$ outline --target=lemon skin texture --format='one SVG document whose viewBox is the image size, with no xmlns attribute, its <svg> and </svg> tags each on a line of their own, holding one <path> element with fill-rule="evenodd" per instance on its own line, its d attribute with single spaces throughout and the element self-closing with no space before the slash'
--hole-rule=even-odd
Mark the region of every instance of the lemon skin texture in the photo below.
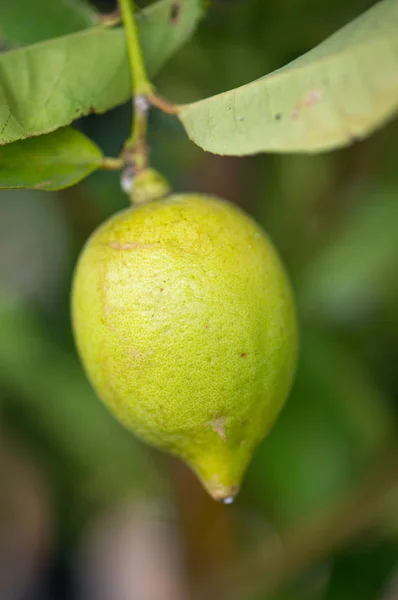
<svg viewBox="0 0 398 600">
<path fill-rule="evenodd" d="M 127 209 L 113 216 L 93 233 L 84 248 L 77 264 L 72 293 L 72 316 L 76 343 L 87 374 L 98 395 L 119 420 L 144 440 L 183 459 L 197 474 L 204 486 L 215 499 L 230 502 L 238 491 L 243 475 L 255 448 L 268 432 L 288 395 L 296 363 L 297 333 L 294 303 L 289 283 L 277 253 L 263 230 L 237 207 L 216 197 L 182 194 Z"/>
</svg>

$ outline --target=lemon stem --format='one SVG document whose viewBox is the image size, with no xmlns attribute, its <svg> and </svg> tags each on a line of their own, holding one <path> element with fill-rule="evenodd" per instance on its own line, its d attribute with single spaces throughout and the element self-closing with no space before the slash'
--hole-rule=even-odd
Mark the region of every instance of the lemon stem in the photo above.
<svg viewBox="0 0 398 600">
<path fill-rule="evenodd" d="M 133 95 L 137 96 L 141 95 L 145 96 L 152 91 L 152 86 L 146 72 L 145 68 L 140 44 L 138 28 L 136 22 L 133 0 L 119 0 L 119 4 L 126 35 L 128 52 L 131 70 Z"/>
<path fill-rule="evenodd" d="M 131 71 L 134 111 L 131 135 L 125 146 L 132 149 L 135 148 L 139 155 L 141 154 L 146 133 L 146 121 L 148 108 L 148 104 L 146 98 L 152 91 L 152 85 L 148 77 L 144 63 L 141 48 L 138 29 L 136 22 L 134 7 L 134 2 L 131 0 L 119 0 L 119 5 L 126 36 L 128 53 Z"/>
<path fill-rule="evenodd" d="M 119 5 L 121 16 L 125 31 L 131 74 L 133 106 L 133 114 L 131 134 L 125 143 L 121 158 L 125 166 L 121 180 L 122 188 L 129 196 L 131 202 L 136 203 L 146 202 L 161 197 L 170 190 L 168 183 L 154 170 L 149 168 L 148 152 L 146 140 L 147 134 L 147 118 L 149 109 L 152 103 L 152 98 L 157 97 L 148 76 L 143 59 L 133 0 L 119 0 Z M 170 105 L 164 102 L 166 106 Z"/>
</svg>

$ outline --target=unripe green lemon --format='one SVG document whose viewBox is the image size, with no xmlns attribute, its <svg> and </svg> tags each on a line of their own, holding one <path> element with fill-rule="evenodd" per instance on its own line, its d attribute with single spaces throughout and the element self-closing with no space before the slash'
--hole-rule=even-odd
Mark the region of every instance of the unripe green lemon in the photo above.
<svg viewBox="0 0 398 600">
<path fill-rule="evenodd" d="M 296 320 L 291 290 L 279 258 L 263 230 L 237 207 L 212 196 L 175 195 L 122 211 L 111 218 L 92 234 L 79 259 L 74 281 L 72 302 L 73 322 L 77 345 L 88 376 L 98 394 L 120 421 L 149 443 L 177 455 L 189 464 L 213 497 L 228 502 L 234 497 L 255 447 L 266 435 L 287 397 L 294 370 L 297 342 Z"/>
</svg>

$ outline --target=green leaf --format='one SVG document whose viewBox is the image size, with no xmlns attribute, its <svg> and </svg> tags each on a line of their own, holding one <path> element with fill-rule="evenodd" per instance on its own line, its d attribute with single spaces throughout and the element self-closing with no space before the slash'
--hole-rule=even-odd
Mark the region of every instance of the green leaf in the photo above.
<svg viewBox="0 0 398 600">
<path fill-rule="evenodd" d="M 128 100 L 131 95 L 131 80 L 123 28 L 111 29 L 96 27 L 91 29 L 1 54 L 0 59 L 0 144 L 6 144 L 24 138 L 43 134 L 69 124 L 77 118 L 92 112 L 104 112 Z M 178 19 L 171 20 L 172 0 L 162 0 L 140 13 L 139 26 L 145 62 L 150 76 L 154 75 L 193 32 L 202 13 L 201 0 L 187 0 L 182 4 Z"/>
<path fill-rule="evenodd" d="M 94 171 L 102 164 L 102 152 L 91 140 L 75 129 L 68 127 L 40 137 L 15 142 L 0 148 L 0 188 L 33 188 L 45 190 L 57 190 L 73 185 Z"/>
<path fill-rule="evenodd" d="M 217 154 L 244 155 L 266 151 L 287 152 L 316 152 L 345 146 L 367 135 L 380 126 L 398 110 L 398 2 L 394 0 L 382 0 L 368 11 L 312 50 L 279 70 L 242 87 L 187 105 L 180 111 L 179 116 L 190 138 L 203 149 Z"/>
<path fill-rule="evenodd" d="M 86 3 L 75 0 L 13 0 L 0 3 L 0 39 L 8 45 L 27 45 L 86 29 L 98 23 L 98 13 Z"/>
</svg>

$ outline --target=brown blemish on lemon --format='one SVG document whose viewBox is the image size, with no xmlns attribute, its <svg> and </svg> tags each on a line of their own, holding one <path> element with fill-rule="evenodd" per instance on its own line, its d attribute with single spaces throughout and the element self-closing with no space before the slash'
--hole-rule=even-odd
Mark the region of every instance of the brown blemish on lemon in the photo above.
<svg viewBox="0 0 398 600">
<path fill-rule="evenodd" d="M 225 417 L 220 417 L 218 418 L 214 418 L 210 423 L 210 425 L 214 432 L 218 434 L 223 441 L 226 441 L 227 439 L 225 427 Z"/>
</svg>

